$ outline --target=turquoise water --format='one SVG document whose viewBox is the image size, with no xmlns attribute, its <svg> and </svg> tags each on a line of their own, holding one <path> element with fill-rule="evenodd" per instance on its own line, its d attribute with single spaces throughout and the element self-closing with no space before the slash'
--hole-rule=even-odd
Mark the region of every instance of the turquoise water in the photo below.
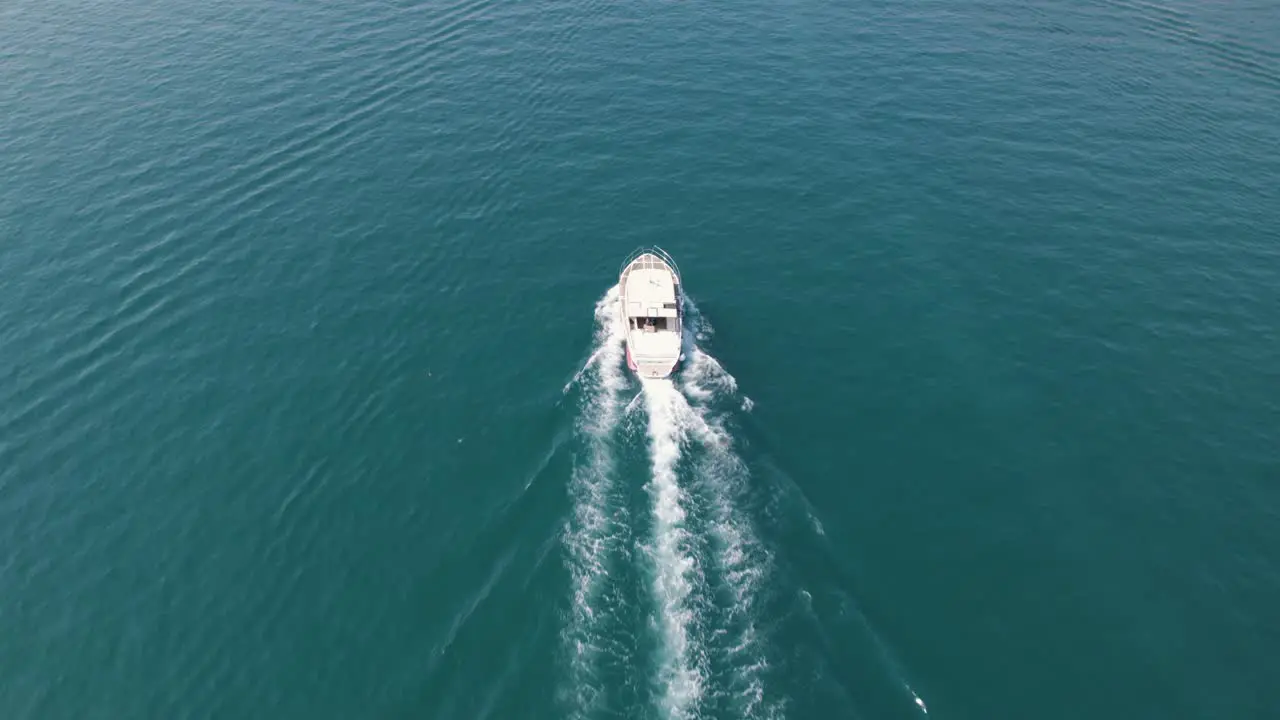
<svg viewBox="0 0 1280 720">
<path fill-rule="evenodd" d="M 1280 16 L 1273 3 L 1087 2 L 538 2 L 16 2 L 0 10 L 0 716 L 7 718 L 1063 718 L 1270 718 L 1279 704 L 1280 508 Z M 675 382 L 643 385 L 623 371 L 608 306 L 618 262 L 635 246 L 654 242 L 678 258 L 695 309 L 688 321 L 699 348 Z"/>
</svg>

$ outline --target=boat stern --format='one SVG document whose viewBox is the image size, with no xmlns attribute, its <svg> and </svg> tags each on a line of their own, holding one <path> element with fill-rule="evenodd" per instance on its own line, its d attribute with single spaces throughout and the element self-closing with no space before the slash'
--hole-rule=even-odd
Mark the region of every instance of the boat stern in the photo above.
<svg viewBox="0 0 1280 720">
<path fill-rule="evenodd" d="M 638 360 L 634 357 L 628 344 L 626 355 L 628 368 L 641 378 L 650 379 L 660 379 L 667 378 L 679 370 L 684 358 L 683 353 L 674 359 L 668 358 L 642 358 Z"/>
</svg>

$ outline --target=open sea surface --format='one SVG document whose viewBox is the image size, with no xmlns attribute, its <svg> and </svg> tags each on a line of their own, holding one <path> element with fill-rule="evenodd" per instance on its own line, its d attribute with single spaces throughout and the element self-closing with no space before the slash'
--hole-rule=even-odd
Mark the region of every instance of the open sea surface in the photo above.
<svg viewBox="0 0 1280 720">
<path fill-rule="evenodd" d="M 8 0 L 0 5 L 0 719 L 345 720 L 383 719 L 870 720 L 1275 720 L 1280 705 L 1280 4 L 1178 0 L 844 0 L 315 0 Z M 681 263 L 696 348 L 673 381 L 641 383 L 624 369 L 613 307 L 618 263 L 638 244 L 660 244 Z"/>
</svg>

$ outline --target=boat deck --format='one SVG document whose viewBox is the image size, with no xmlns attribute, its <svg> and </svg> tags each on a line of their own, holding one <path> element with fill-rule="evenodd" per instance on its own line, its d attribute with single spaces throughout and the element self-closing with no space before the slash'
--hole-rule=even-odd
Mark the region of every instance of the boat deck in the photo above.
<svg viewBox="0 0 1280 720">
<path fill-rule="evenodd" d="M 655 248 L 637 251 L 625 262 L 619 278 L 622 321 L 627 325 L 626 338 L 629 366 L 643 377 L 666 377 L 674 370 L 680 359 L 682 343 L 680 290 L 680 277 L 675 265 L 663 251 Z"/>
<path fill-rule="evenodd" d="M 669 269 L 664 268 L 631 268 L 626 274 L 622 293 L 625 314 L 629 317 L 674 318 L 678 315 L 676 298 L 677 288 L 675 277 Z"/>
</svg>

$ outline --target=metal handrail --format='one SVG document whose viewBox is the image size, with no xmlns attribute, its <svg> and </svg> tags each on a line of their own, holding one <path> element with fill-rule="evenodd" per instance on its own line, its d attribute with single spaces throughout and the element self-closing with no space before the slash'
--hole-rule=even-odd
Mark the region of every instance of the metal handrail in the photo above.
<svg viewBox="0 0 1280 720">
<path fill-rule="evenodd" d="M 666 251 L 656 246 L 639 247 L 630 253 L 619 268 L 619 277 L 627 271 L 631 264 L 644 255 L 651 254 L 665 263 L 675 275 L 677 283 L 681 283 L 681 277 L 679 269 L 674 260 Z M 651 265 L 642 265 L 640 269 L 658 269 L 657 264 Z"/>
</svg>

